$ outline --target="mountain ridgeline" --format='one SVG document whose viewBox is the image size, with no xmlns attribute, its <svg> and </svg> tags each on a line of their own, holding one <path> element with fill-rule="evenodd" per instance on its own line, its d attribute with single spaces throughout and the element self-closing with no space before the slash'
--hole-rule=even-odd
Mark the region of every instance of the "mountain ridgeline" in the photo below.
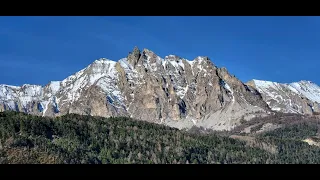
<svg viewBox="0 0 320 180">
<path fill-rule="evenodd" d="M 107 117 L 128 117 L 139 120 L 162 124 L 181 129 L 196 126 L 217 130 L 230 130 L 241 124 L 241 121 L 247 121 L 255 117 L 265 117 L 277 111 L 301 114 L 315 114 L 319 112 L 320 87 L 308 81 L 303 81 L 289 85 L 255 80 L 244 83 L 228 72 L 226 68 L 218 68 L 208 57 L 200 56 L 193 60 L 189 60 L 173 55 L 169 55 L 162 58 L 158 56 L 153 52 L 147 49 L 139 50 L 136 46 L 126 58 L 114 61 L 103 58 L 95 61 L 85 68 L 61 81 L 53 81 L 44 87 L 36 85 L 25 84 L 20 87 L 7 85 L 0 85 L 0 111 L 12 110 L 40 116 L 56 117 L 68 114 L 74 114 Z"/>
</svg>

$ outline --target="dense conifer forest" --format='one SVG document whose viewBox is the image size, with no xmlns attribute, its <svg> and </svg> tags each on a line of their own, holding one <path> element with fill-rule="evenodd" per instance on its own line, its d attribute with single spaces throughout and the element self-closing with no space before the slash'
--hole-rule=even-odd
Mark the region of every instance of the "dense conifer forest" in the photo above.
<svg viewBox="0 0 320 180">
<path fill-rule="evenodd" d="M 318 123 L 297 123 L 256 135 L 247 135 L 254 138 L 254 145 L 250 145 L 246 142 L 216 132 L 204 133 L 194 133 L 165 126 L 123 117 L 116 117 L 106 118 L 71 114 L 54 118 L 34 116 L 16 112 L 8 111 L 0 113 L 0 164 L 30 163 L 35 164 L 168 164 L 255 164 L 278 163 L 282 164 L 289 163 L 320 163 L 320 147 L 308 145 L 303 139 L 318 136 Z"/>
</svg>

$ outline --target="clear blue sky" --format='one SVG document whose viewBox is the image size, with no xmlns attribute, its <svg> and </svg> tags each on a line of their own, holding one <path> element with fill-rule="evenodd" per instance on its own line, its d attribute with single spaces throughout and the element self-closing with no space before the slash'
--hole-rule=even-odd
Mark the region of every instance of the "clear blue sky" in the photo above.
<svg viewBox="0 0 320 180">
<path fill-rule="evenodd" d="M 220 67 L 224 66 L 233 74 L 241 80 L 245 82 L 254 78 L 282 82 L 290 82 L 302 80 L 310 80 L 320 85 L 319 71 L 320 67 L 320 17 L 244 17 L 167 17 L 103 17 L 99 16 L 85 17 L 9 17 L 1 16 L 0 21 L 0 84 L 21 85 L 25 83 L 45 85 L 52 80 L 61 80 L 85 67 L 100 57 L 104 57 L 114 60 L 126 57 L 136 44 L 140 49 L 147 48 L 163 57 L 172 53 L 191 60 L 200 55 L 209 56 L 216 65 Z"/>
</svg>

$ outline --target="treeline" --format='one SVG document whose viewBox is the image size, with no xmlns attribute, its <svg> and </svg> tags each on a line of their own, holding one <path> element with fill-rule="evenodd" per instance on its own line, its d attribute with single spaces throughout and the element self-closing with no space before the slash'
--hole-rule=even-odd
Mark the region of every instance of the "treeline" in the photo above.
<svg viewBox="0 0 320 180">
<path fill-rule="evenodd" d="M 295 124 L 299 124 L 307 122 L 311 122 L 315 124 L 319 124 L 320 126 L 320 119 L 314 116 L 302 115 L 298 114 L 286 113 L 277 112 L 273 114 L 268 116 L 262 117 L 258 117 L 260 116 L 255 117 L 249 121 L 242 120 L 241 122 L 242 124 L 236 127 L 231 131 L 225 133 L 230 134 L 239 134 L 246 128 L 254 125 L 257 127 L 251 128 L 252 132 L 255 132 L 261 128 L 264 124 L 269 123 L 276 125 L 285 126 L 287 126 Z"/>
<path fill-rule="evenodd" d="M 142 121 L 138 121 L 123 117 L 104 118 L 100 117 L 84 116 L 72 114 L 54 118 L 34 116 L 16 112 L 1 112 L 0 117 L 0 163 L 56 163 L 79 164 L 103 164 L 107 163 L 120 164 L 144 163 L 147 164 L 184 164 L 188 163 L 201 164 L 207 164 L 256 163 L 260 164 L 269 163 L 319 163 L 320 159 L 320 154 L 317 148 L 312 147 L 302 142 L 298 145 L 300 149 L 296 149 L 295 144 L 285 144 L 279 147 L 279 154 L 272 154 L 262 149 L 249 147 L 244 142 L 215 134 L 209 134 L 205 135 L 194 133 L 190 133 L 166 126 Z M 264 141 L 269 141 L 271 134 L 264 137 L 260 136 Z M 311 155 L 305 153 L 311 151 Z"/>
<path fill-rule="evenodd" d="M 298 122 L 283 125 L 283 127 L 256 135 L 257 140 L 269 143 L 277 146 L 278 156 L 281 161 L 285 163 L 290 163 L 315 164 L 320 164 L 320 148 L 316 146 L 312 146 L 307 144 L 308 143 L 301 141 L 309 138 L 318 136 L 319 129 L 319 121 L 314 121 L 312 120 L 308 121 L 302 120 Z"/>
</svg>

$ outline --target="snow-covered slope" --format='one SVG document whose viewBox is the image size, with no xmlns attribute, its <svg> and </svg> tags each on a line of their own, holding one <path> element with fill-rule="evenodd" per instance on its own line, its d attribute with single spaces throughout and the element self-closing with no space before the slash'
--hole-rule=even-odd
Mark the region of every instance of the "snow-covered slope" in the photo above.
<svg viewBox="0 0 320 180">
<path fill-rule="evenodd" d="M 320 88 L 319 86 L 315 84 L 310 81 L 299 81 L 301 82 L 297 82 L 291 83 L 288 85 L 292 90 L 301 94 L 306 97 L 310 100 L 315 102 L 320 103 Z"/>
<path fill-rule="evenodd" d="M 255 80 L 255 79 L 247 83 L 248 84 L 256 88 L 262 95 L 264 100 L 265 100 L 272 110 L 277 111 L 288 113 L 311 114 L 315 113 L 320 111 L 319 107 L 320 97 L 320 87 L 317 85 L 309 81 L 304 81 L 289 83 L 280 83 L 268 81 L 259 80 Z"/>
<path fill-rule="evenodd" d="M 7 110 L 18 110 L 22 109 L 26 112 L 28 112 L 27 110 L 30 105 L 29 103 L 32 101 L 37 101 L 42 95 L 43 94 L 41 86 L 25 84 L 20 87 L 7 85 L 0 85 L 0 104 L 4 104 L 3 105 L 2 109 Z"/>
</svg>

